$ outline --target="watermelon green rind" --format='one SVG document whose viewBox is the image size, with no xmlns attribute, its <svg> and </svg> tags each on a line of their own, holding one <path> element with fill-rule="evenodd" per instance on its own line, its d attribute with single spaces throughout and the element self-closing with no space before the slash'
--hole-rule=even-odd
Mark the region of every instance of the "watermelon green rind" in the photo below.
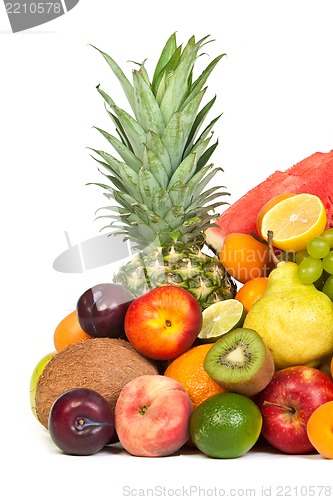
<svg viewBox="0 0 333 500">
<path fill-rule="evenodd" d="M 333 227 L 333 150 L 328 153 L 317 152 L 308 157 L 284 171 L 277 171 L 272 174 L 265 180 L 249 191 L 224 211 L 216 221 L 217 227 L 212 227 L 206 230 L 206 236 L 207 244 L 218 253 L 221 250 L 224 239 L 229 234 L 236 232 L 246 233 L 253 232 L 257 235 L 256 221 L 257 215 L 261 207 L 274 196 L 284 193 L 291 193 L 295 194 L 306 193 L 317 195 L 325 205 L 327 217 L 327 227 Z"/>
</svg>

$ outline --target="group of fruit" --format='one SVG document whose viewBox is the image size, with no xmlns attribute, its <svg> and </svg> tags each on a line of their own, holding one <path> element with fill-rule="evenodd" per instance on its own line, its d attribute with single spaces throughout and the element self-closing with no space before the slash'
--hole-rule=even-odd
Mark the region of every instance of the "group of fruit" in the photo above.
<svg viewBox="0 0 333 500">
<path fill-rule="evenodd" d="M 168 456 L 184 446 L 194 447 L 210 457 L 233 458 L 246 454 L 261 437 L 275 448 L 285 453 L 307 453 L 316 451 L 333 459 L 333 382 L 330 365 L 333 354 L 332 254 L 331 199 L 329 192 L 331 157 L 311 159 L 283 174 L 279 173 L 254 189 L 216 218 L 215 211 L 227 194 L 221 186 L 206 187 L 219 170 L 209 161 L 218 143 L 211 144 L 212 130 L 219 116 L 200 130 L 215 102 L 215 97 L 202 106 L 207 79 L 223 55 L 219 55 L 195 78 L 193 70 L 202 48 L 210 40 L 190 38 L 185 46 L 177 45 L 174 33 L 165 44 L 151 80 L 143 62 L 134 70 L 132 84 L 110 55 L 100 51 L 125 92 L 132 114 L 118 107 L 110 96 L 98 86 L 119 137 L 98 129 L 119 157 L 94 149 L 107 183 L 97 183 L 114 204 L 106 207 L 112 232 L 124 234 L 140 251 L 131 261 L 122 266 L 110 282 L 100 283 L 85 291 L 77 300 L 76 308 L 61 320 L 54 333 L 54 351 L 44 357 L 35 368 L 31 381 L 31 405 L 34 413 L 58 447 L 66 453 L 87 455 L 118 442 L 132 456 Z M 309 270 L 316 259 L 316 272 Z"/>
<path fill-rule="evenodd" d="M 288 453 L 308 453 L 316 450 L 326 457 L 333 458 L 333 381 L 331 371 L 333 367 L 333 304 L 330 297 L 313 284 L 304 284 L 299 273 L 300 265 L 290 258 L 303 251 L 303 261 L 312 257 L 316 241 L 327 241 L 326 257 L 333 249 L 332 229 L 325 229 L 327 221 L 325 210 L 316 217 L 305 220 L 304 194 L 285 197 L 289 205 L 293 199 L 292 218 L 304 218 L 301 229 L 293 227 L 290 231 L 290 245 L 285 237 L 283 256 L 271 237 L 278 232 L 283 220 L 280 214 L 269 225 L 274 228 L 260 244 L 265 246 L 272 260 L 268 276 L 262 276 L 263 267 L 256 267 L 259 276 L 240 282 L 236 297 L 222 300 L 203 308 L 189 291 L 179 286 L 163 284 L 135 298 L 121 285 L 114 283 L 103 283 L 86 290 L 79 298 L 75 309 L 60 322 L 54 333 L 54 345 L 56 350 L 39 363 L 33 375 L 31 385 L 31 400 L 34 414 L 48 430 L 54 442 L 65 452 L 79 455 L 95 453 L 106 446 L 118 442 L 132 455 L 156 457 L 170 455 L 185 445 L 195 447 L 210 457 L 231 458 L 241 456 L 252 448 L 261 436 L 275 449 Z M 264 278 L 266 286 L 246 302 L 247 291 L 242 297 L 241 291 Z M 273 197 L 266 212 L 285 210 L 283 199 Z M 247 263 L 250 272 L 257 266 L 257 259 L 250 259 Z M 321 208 L 321 200 L 313 195 L 305 196 Z M 257 224 L 263 238 L 262 223 Z"/>
</svg>

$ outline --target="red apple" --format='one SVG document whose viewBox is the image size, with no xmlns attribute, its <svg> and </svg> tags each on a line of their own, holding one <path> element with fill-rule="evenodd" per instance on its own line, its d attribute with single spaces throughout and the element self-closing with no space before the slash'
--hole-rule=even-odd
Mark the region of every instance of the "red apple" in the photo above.
<svg viewBox="0 0 333 500">
<path fill-rule="evenodd" d="M 178 381 L 163 375 L 144 375 L 135 378 L 124 386 L 118 398 L 115 408 L 115 426 L 118 438 L 124 449 L 134 456 L 155 457 L 168 456 L 175 452 L 189 440 L 189 424 L 193 409 L 192 403 L 184 388 Z"/>
<path fill-rule="evenodd" d="M 154 289 L 133 300 L 126 313 L 124 323 L 125 331 L 127 338 L 136 350 L 145 356 L 157 360 L 170 360 L 176 358 L 190 348 L 200 332 L 202 324 L 202 311 L 200 305 L 190 292 L 177 286 L 165 285 Z"/>
<path fill-rule="evenodd" d="M 315 451 L 307 435 L 307 423 L 314 410 L 326 402 L 333 400 L 333 379 L 319 369 L 303 366 L 294 366 L 276 371 L 271 381 L 255 400 L 261 410 L 263 418 L 262 435 L 274 448 L 289 454 L 303 454 Z"/>
</svg>

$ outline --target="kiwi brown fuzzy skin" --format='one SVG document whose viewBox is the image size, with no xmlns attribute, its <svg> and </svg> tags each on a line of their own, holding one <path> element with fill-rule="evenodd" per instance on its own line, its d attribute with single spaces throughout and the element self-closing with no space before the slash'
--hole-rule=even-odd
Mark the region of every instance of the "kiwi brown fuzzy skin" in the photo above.
<svg viewBox="0 0 333 500">
<path fill-rule="evenodd" d="M 225 376 L 217 376 L 212 368 L 212 361 L 211 361 L 207 362 L 209 358 L 213 358 L 214 353 L 213 349 L 207 354 L 205 362 L 205 369 L 213 379 L 227 390 L 227 391 L 239 393 L 248 397 L 253 397 L 263 390 L 270 382 L 275 372 L 275 364 L 271 353 L 267 346 L 255 331 L 252 331 L 252 335 L 257 336 L 258 340 L 264 346 L 260 348 L 266 353 L 263 356 L 262 362 L 256 371 L 251 374 L 244 373 L 244 378 L 234 382 L 228 379 L 227 373 Z M 224 339 L 225 341 L 228 337 L 232 337 L 234 333 L 244 330 L 248 331 L 251 329 L 244 329 L 240 328 L 225 334 Z"/>
<path fill-rule="evenodd" d="M 146 374 L 158 374 L 158 369 L 154 361 L 147 359 L 137 352 L 130 343 L 122 339 L 102 338 L 93 338 L 74 344 L 56 354 L 42 372 L 37 384 L 35 400 L 37 417 L 44 427 L 48 429 L 48 418 L 53 402 L 65 391 L 75 388 L 88 388 L 99 392 L 110 404 L 114 408 L 120 392 L 123 386 L 135 377 Z"/>
</svg>

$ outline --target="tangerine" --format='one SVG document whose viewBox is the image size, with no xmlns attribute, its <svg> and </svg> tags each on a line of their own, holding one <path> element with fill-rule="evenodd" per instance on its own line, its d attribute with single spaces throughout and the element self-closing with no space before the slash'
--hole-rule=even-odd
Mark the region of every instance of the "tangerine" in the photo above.
<svg viewBox="0 0 333 500">
<path fill-rule="evenodd" d="M 237 292 L 235 299 L 241 302 L 245 309 L 246 313 L 251 309 L 253 305 L 258 299 L 262 297 L 266 290 L 268 281 L 268 277 L 261 277 L 259 278 L 255 278 L 251 279 L 244 284 L 242 286 Z"/>
<path fill-rule="evenodd" d="M 333 401 L 329 401 L 316 408 L 308 420 L 307 425 L 307 434 L 310 441 L 319 454 L 328 459 L 333 459 Z"/>
<path fill-rule="evenodd" d="M 178 381 L 184 388 L 191 399 L 194 409 L 202 402 L 211 396 L 227 391 L 213 380 L 204 369 L 204 360 L 207 353 L 215 343 L 208 343 L 195 346 L 190 349 L 176 358 L 169 364 L 164 373 L 164 375 L 172 378 Z"/>
<path fill-rule="evenodd" d="M 225 239 L 219 257 L 226 270 L 233 278 L 242 283 L 245 283 L 251 279 L 266 276 L 269 272 L 272 266 L 270 258 L 269 248 L 267 243 L 260 241 L 250 234 L 242 233 L 230 233 Z"/>
<path fill-rule="evenodd" d="M 82 341 L 87 340 L 93 338 L 82 330 L 78 320 L 76 310 L 74 310 L 61 320 L 55 329 L 53 339 L 55 348 L 58 353 L 63 350 L 70 345 Z"/>
</svg>

